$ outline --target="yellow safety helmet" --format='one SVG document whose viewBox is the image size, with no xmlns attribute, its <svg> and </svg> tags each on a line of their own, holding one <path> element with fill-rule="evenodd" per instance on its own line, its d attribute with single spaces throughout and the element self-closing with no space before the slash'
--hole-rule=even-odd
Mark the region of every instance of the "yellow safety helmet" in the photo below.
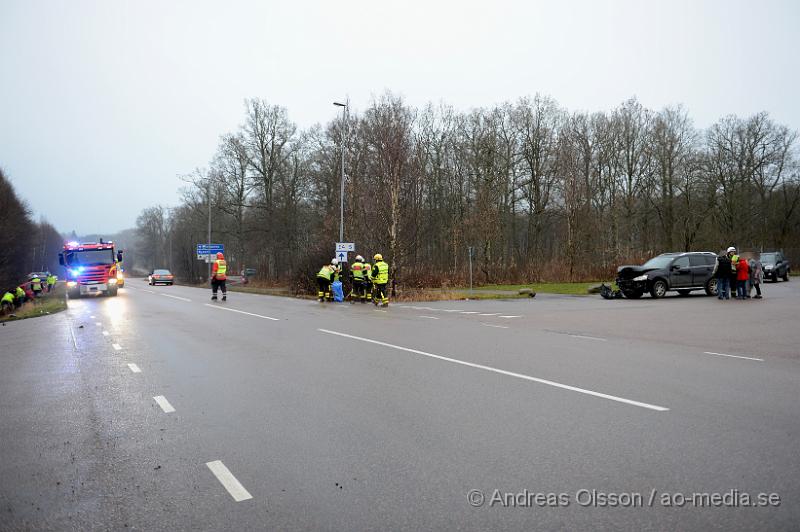
<svg viewBox="0 0 800 532">
<path fill-rule="evenodd" d="M 377 261 L 382 261 L 383 259 L 382 255 L 380 253 L 376 253 L 373 258 Z"/>
</svg>

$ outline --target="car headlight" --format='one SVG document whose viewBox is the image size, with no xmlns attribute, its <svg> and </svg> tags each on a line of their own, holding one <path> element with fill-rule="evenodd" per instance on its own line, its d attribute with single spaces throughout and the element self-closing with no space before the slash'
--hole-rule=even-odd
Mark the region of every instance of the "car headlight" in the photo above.
<svg viewBox="0 0 800 532">
<path fill-rule="evenodd" d="M 634 281 L 645 281 L 648 279 L 648 275 L 647 274 L 643 274 L 632 279 Z"/>
<path fill-rule="evenodd" d="M 116 285 L 118 280 L 117 278 L 109 278 L 108 280 L 108 284 L 112 285 Z"/>
<path fill-rule="evenodd" d="M 75 287 L 77 284 L 77 282 L 75 281 L 68 281 L 67 284 L 68 287 Z"/>
</svg>

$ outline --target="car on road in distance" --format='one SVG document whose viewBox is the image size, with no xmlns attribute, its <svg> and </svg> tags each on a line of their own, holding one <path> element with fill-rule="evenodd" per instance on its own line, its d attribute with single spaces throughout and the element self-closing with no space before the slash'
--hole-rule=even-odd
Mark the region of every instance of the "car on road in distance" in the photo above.
<svg viewBox="0 0 800 532">
<path fill-rule="evenodd" d="M 765 280 L 770 279 L 777 283 L 781 278 L 785 281 L 789 281 L 790 272 L 791 272 L 790 264 L 782 252 L 762 252 L 759 259 L 761 263 Z"/>
<path fill-rule="evenodd" d="M 169 270 L 165 269 L 155 269 L 147 278 L 149 285 L 153 286 L 157 284 L 173 285 L 174 281 L 174 276 Z"/>
<path fill-rule="evenodd" d="M 641 266 L 631 265 L 625 265 L 618 268 L 616 283 L 623 295 L 627 298 L 636 299 L 641 297 L 645 292 L 649 292 L 653 298 L 660 298 L 665 296 L 668 291 L 676 291 L 683 297 L 696 290 L 703 290 L 709 295 L 716 295 L 716 281 L 713 277 L 713 272 L 716 261 L 716 254 L 709 252 L 680 252 L 678 253 L 664 253 L 651 259 Z"/>
</svg>

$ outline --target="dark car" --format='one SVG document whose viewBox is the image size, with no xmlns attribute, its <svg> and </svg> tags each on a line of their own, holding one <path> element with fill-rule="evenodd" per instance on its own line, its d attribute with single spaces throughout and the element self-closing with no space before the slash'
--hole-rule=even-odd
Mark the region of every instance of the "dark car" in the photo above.
<svg viewBox="0 0 800 532">
<path fill-rule="evenodd" d="M 762 264 L 764 278 L 777 282 L 781 278 L 785 281 L 789 281 L 789 277 L 791 270 L 789 261 L 785 257 L 782 252 L 762 252 L 760 255 L 760 261 Z"/>
<path fill-rule="evenodd" d="M 653 298 L 661 298 L 669 291 L 677 291 L 680 295 L 684 296 L 695 290 L 703 290 L 709 295 L 716 295 L 716 281 L 713 277 L 713 272 L 716 261 L 716 255 L 711 252 L 685 252 L 681 253 L 665 253 L 651 259 L 641 266 L 627 265 L 619 267 L 616 282 L 625 297 L 634 299 L 639 298 L 646 292 L 650 293 Z"/>
<path fill-rule="evenodd" d="M 156 269 L 149 275 L 147 279 L 149 284 L 153 286 L 157 284 L 173 285 L 174 277 L 172 273 L 168 270 L 164 269 Z"/>
</svg>

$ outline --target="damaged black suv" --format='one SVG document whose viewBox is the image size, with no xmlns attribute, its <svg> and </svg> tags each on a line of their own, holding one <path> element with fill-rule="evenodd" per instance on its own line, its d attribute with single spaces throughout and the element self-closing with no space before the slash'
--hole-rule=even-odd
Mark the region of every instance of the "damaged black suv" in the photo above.
<svg viewBox="0 0 800 532">
<path fill-rule="evenodd" d="M 661 298 L 669 291 L 675 291 L 684 296 L 695 290 L 704 290 L 709 295 L 716 295 L 716 281 L 713 277 L 713 272 L 716 261 L 716 255 L 711 252 L 686 252 L 684 253 L 665 253 L 651 259 L 641 266 L 627 265 L 618 268 L 616 283 L 624 296 L 633 299 L 640 298 L 645 292 L 649 292 L 653 298 Z"/>
</svg>

